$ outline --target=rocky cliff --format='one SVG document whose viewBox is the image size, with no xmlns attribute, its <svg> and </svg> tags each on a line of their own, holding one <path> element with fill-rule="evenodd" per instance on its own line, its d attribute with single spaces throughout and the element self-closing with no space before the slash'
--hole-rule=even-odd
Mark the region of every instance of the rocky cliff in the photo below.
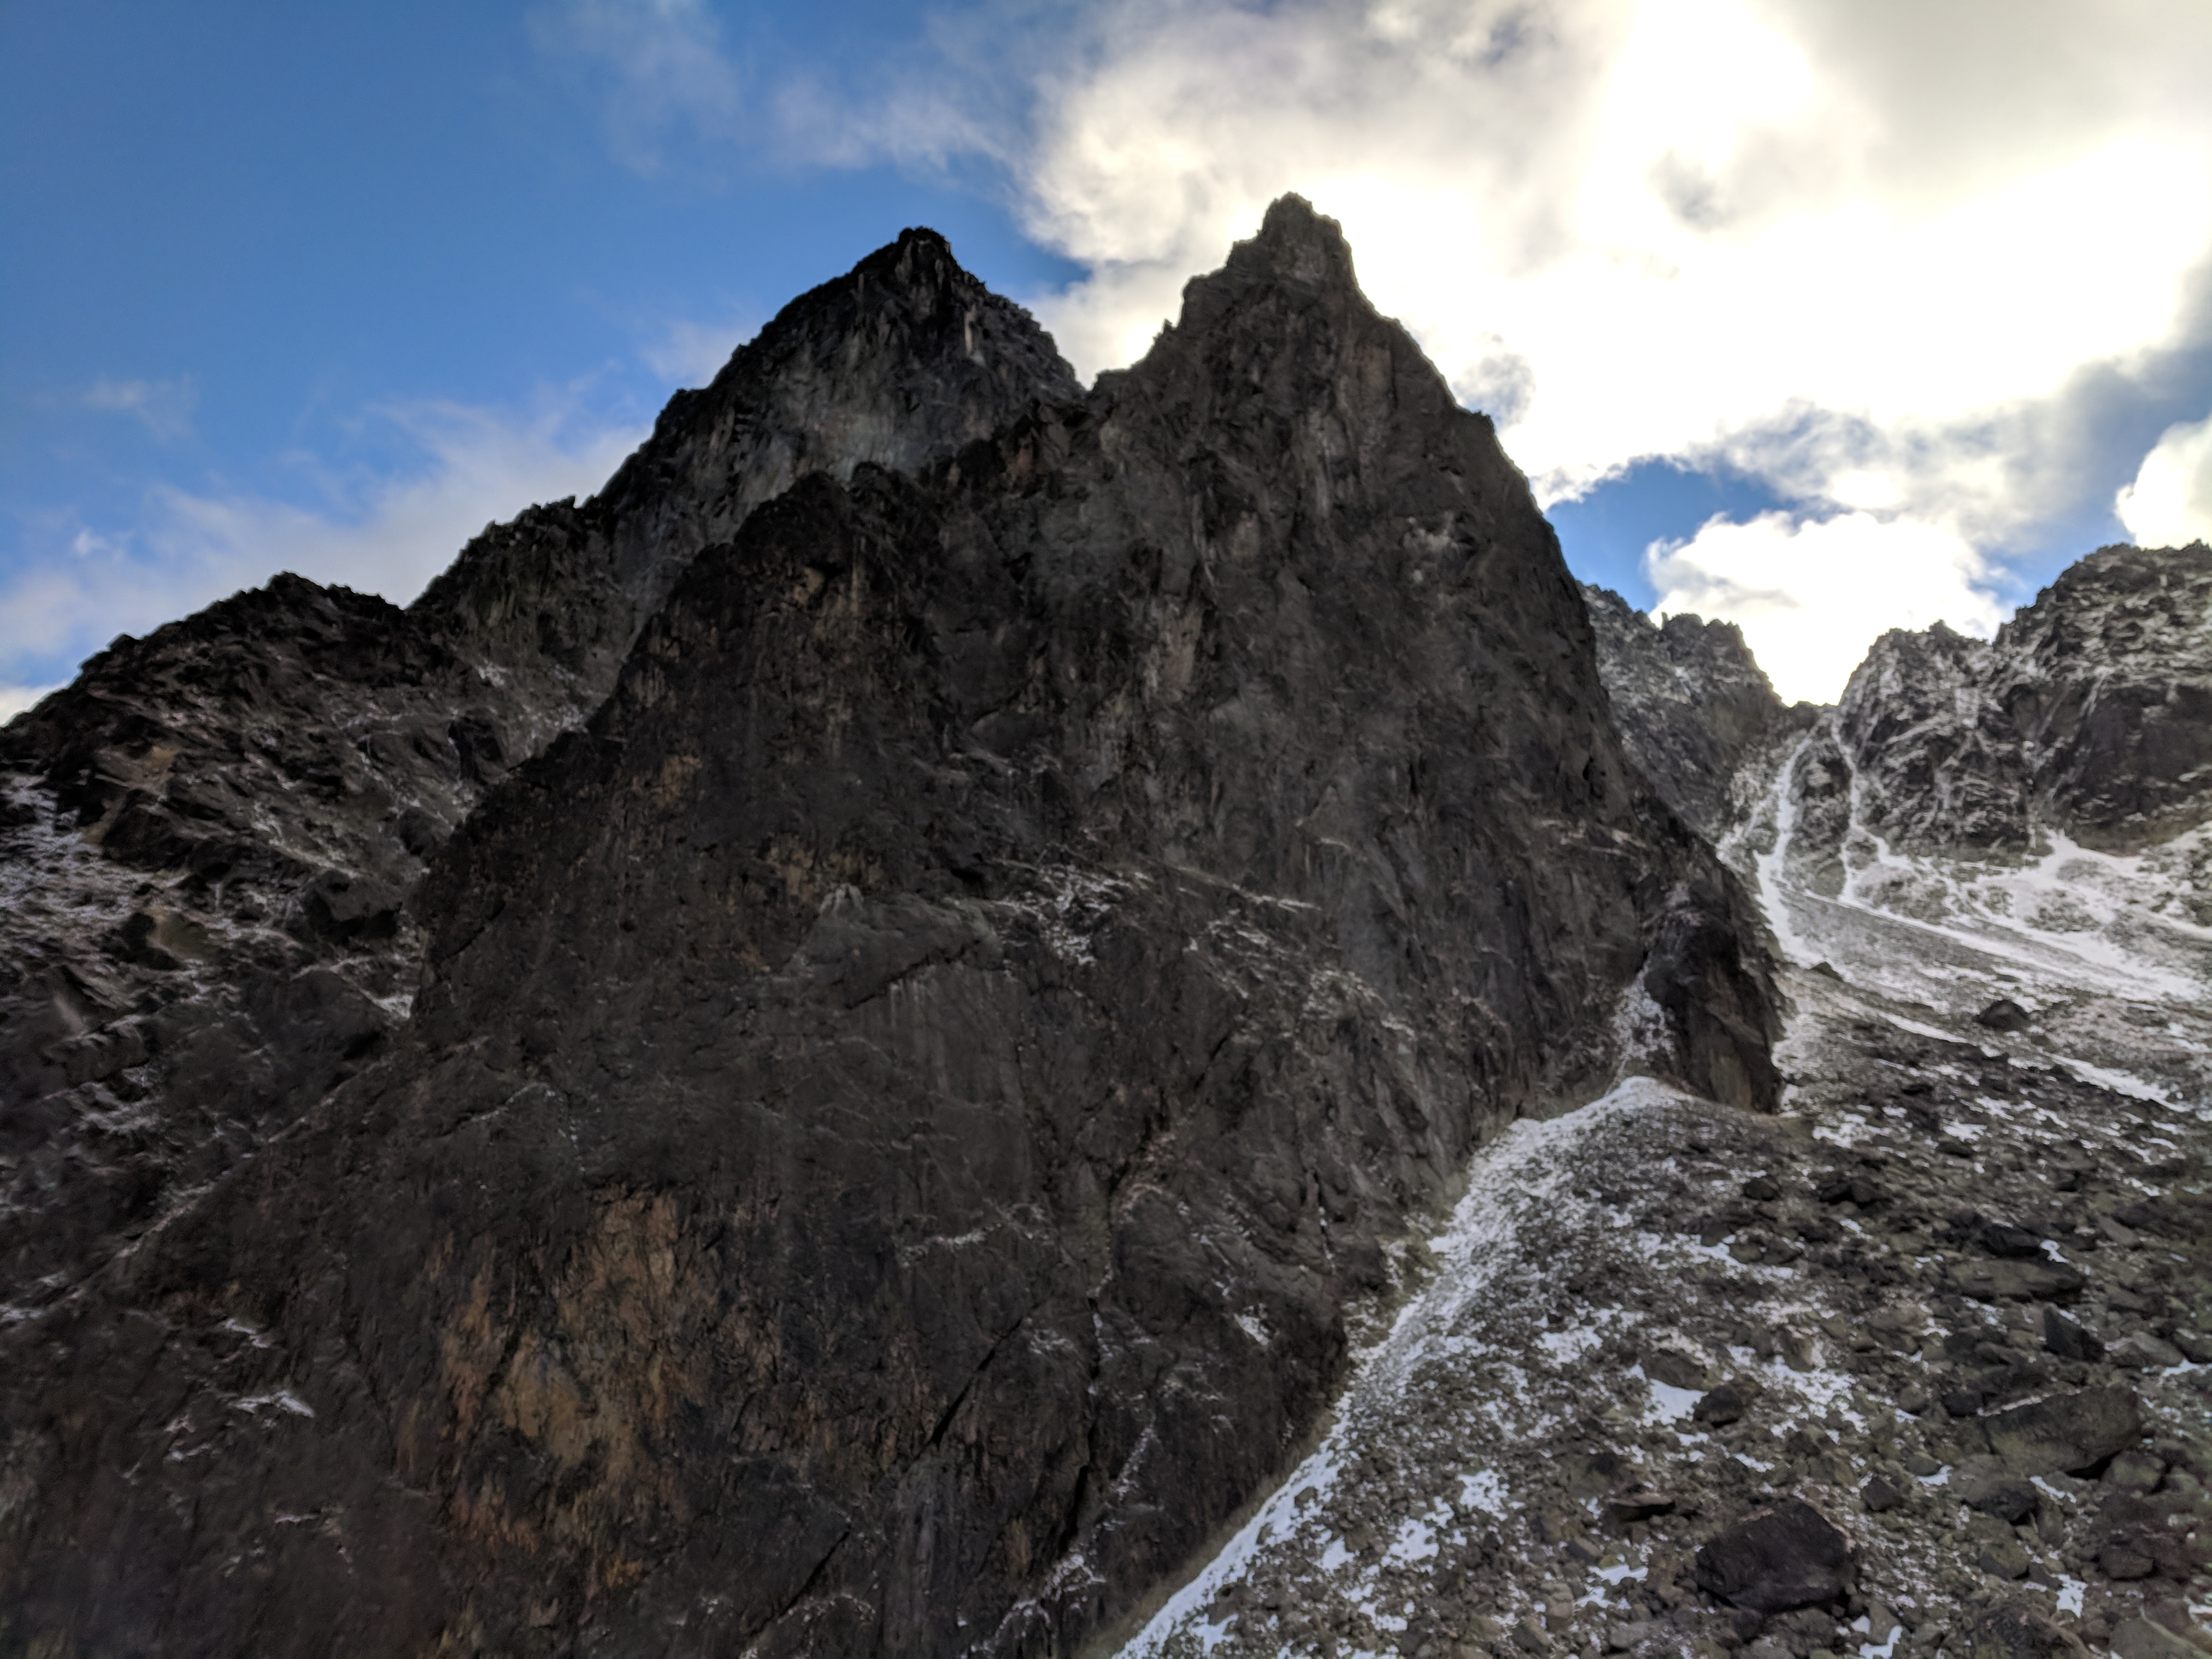
<svg viewBox="0 0 2212 1659">
<path fill-rule="evenodd" d="M 1735 797 L 1735 786 L 1751 758 L 1786 732 L 1802 729 L 1817 717 L 1811 705 L 1784 706 L 1734 623 L 1679 613 L 1656 623 L 1610 590 L 1586 584 L 1583 589 L 1595 635 L 1600 672 L 1627 754 L 1664 800 L 1702 835 L 1717 842 L 1743 817 L 1747 803 Z"/>
<path fill-rule="evenodd" d="M 99 1650 L 936 1653 L 1064 1651 L 1111 1627 L 1286 1463 L 1340 1382 L 1356 1322 L 1398 1292 L 1407 1230 L 1453 1193 L 1470 1151 L 1518 1114 L 1565 1110 L 1640 1069 L 1741 1107 L 1773 1104 L 1775 1005 L 1744 890 L 1627 764 L 1598 678 L 1587 612 L 1520 476 L 1402 332 L 1366 305 L 1334 225 L 1286 199 L 1138 365 L 1076 395 L 1048 356 L 921 406 L 957 449 L 859 418 L 817 440 L 685 401 L 573 533 L 538 520 L 479 543 L 409 621 L 496 688 L 591 683 L 650 612 L 597 713 L 489 787 L 405 907 L 428 971 L 407 1023 L 289 1096 L 289 1126 L 0 1343 L 0 1594 L 9 1639 Z M 1023 319 L 994 301 L 787 360 L 832 384 L 872 339 L 1022 338 Z M 942 246 L 915 233 L 855 273 L 899 273 Z M 136 948 L 179 959 L 179 926 L 155 917 Z"/>
<path fill-rule="evenodd" d="M 753 507 L 812 470 L 845 477 L 864 462 L 909 468 L 998 430 L 1039 404 L 1076 397 L 1073 377 L 1035 321 L 963 271 L 933 232 L 910 231 L 839 279 L 795 300 L 703 390 L 675 398 L 648 441 L 593 501 L 536 508 L 480 536 L 410 610 L 289 576 L 93 658 L 77 680 L 0 732 L 0 866 L 13 886 L 0 926 L 0 1304 L 42 1305 L 164 1213 L 173 1194 L 214 1180 L 374 1053 L 406 1016 L 420 976 L 422 938 L 410 896 L 440 846 L 494 783 L 602 702 L 639 629 L 699 547 L 731 533 Z"/>
<path fill-rule="evenodd" d="M 1846 686 L 1830 736 L 1810 758 L 1850 799 L 1843 819 L 1905 851 L 1955 847 L 2024 850 L 2039 825 L 2055 829 L 2086 846 L 2129 853 L 2212 818 L 2212 550 L 2200 543 L 2178 549 L 2106 548 L 2077 562 L 1984 643 L 1942 628 L 1884 635 Z"/>
</svg>

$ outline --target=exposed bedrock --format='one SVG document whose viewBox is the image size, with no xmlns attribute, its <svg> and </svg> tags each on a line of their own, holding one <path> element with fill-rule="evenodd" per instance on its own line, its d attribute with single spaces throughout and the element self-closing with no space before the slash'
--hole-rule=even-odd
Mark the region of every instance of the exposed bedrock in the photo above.
<svg viewBox="0 0 2212 1659">
<path fill-rule="evenodd" d="M 1884 635 L 1851 677 L 1831 728 L 1807 757 L 1845 793 L 1844 818 L 1901 851 L 2021 851 L 2046 826 L 2095 849 L 2129 854 L 2196 827 L 2212 817 L 2212 550 L 2201 543 L 2178 549 L 2106 548 L 2078 561 L 1986 642 L 1968 639 L 1944 627 Z"/>
<path fill-rule="evenodd" d="M 1577 1104 L 1639 1067 L 1747 1108 L 1772 1106 L 1775 999 L 1742 888 L 1626 762 L 1598 678 L 1584 605 L 1521 477 L 1404 334 L 1361 297 L 1337 227 L 1286 198 L 1139 364 L 909 477 L 871 464 L 806 477 L 688 563 L 591 721 L 507 775 L 446 844 L 415 903 L 431 969 L 409 1024 L 332 1095 L 73 1297 L 1 1335 L 0 1597 L 21 1632 L 108 1650 L 900 1653 L 1064 1651 L 1120 1620 L 1283 1466 L 1343 1376 L 1348 1315 L 1395 1292 L 1394 1245 L 1447 1197 L 1475 1143 L 1512 1115 Z"/>
<path fill-rule="evenodd" d="M 936 234 L 917 229 L 786 307 L 704 390 L 678 394 L 647 441 L 593 500 L 538 507 L 478 537 L 410 609 L 288 575 L 92 658 L 76 681 L 0 732 L 0 857 L 13 883 L 0 933 L 0 1304 L 41 1304 L 159 1219 L 175 1196 L 222 1174 L 373 1054 L 404 1016 L 419 977 L 422 938 L 409 897 L 436 850 L 498 778 L 599 706 L 641 628 L 695 552 L 807 471 L 921 465 L 1079 390 L 1047 334 L 959 267 Z"/>
<path fill-rule="evenodd" d="M 1736 787 L 1748 762 L 1783 734 L 1804 729 L 1818 717 L 1814 705 L 1784 705 L 1735 623 L 1679 613 L 1656 623 L 1612 591 L 1585 583 L 1583 590 L 1595 636 L 1599 669 L 1627 754 L 1656 793 L 1703 836 L 1717 843 L 1750 810 Z"/>
</svg>

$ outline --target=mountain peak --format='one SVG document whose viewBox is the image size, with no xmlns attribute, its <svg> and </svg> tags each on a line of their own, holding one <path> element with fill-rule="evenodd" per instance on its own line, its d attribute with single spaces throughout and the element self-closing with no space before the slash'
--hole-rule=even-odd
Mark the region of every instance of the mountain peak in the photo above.
<svg viewBox="0 0 2212 1659">
<path fill-rule="evenodd" d="M 982 294 L 985 285 L 960 264 L 946 237 L 927 227 L 908 227 L 896 239 L 860 260 L 849 277 L 864 284 L 870 281 L 899 289 L 968 288 Z"/>
<path fill-rule="evenodd" d="M 1318 212 L 1304 197 L 1289 192 L 1269 204 L 1256 237 L 1235 245 L 1229 258 L 1229 269 L 1243 276 L 1270 277 L 1318 286 L 1358 287 L 1352 253 L 1340 222 Z"/>
</svg>

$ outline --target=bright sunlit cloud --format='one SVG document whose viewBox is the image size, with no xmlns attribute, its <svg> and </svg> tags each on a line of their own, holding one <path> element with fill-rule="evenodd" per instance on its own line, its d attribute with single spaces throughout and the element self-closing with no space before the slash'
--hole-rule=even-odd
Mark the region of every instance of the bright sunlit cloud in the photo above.
<svg viewBox="0 0 2212 1659">
<path fill-rule="evenodd" d="M 1810 523 L 1772 513 L 1741 524 L 1715 519 L 1686 543 L 1656 544 L 1647 556 L 1647 572 L 1661 595 L 1656 610 L 1661 616 L 1683 611 L 1735 621 L 1784 701 L 1832 702 L 1872 640 L 1890 628 L 1920 629 L 1944 620 L 1960 631 L 1986 637 L 2003 618 L 2003 611 L 1983 589 L 1988 573 L 1981 555 L 1955 532 L 1926 523 L 1854 513 Z"/>
<path fill-rule="evenodd" d="M 1130 361 L 1176 310 L 1181 283 L 1255 226 L 1267 199 L 1295 188 L 1343 222 L 1370 296 L 1411 327 L 1466 402 L 1489 410 L 1544 501 L 1575 496 L 1646 457 L 1728 465 L 1802 506 L 1789 521 L 1741 527 L 1763 548 L 1761 585 L 1796 605 L 1795 684 L 1830 697 L 1871 637 L 1939 592 L 1955 626 L 1993 615 L 1997 560 L 2027 529 L 2078 504 L 2079 457 L 2094 443 L 2071 401 L 2092 371 L 2135 374 L 2191 343 L 2193 296 L 2212 265 L 2212 110 L 2184 65 L 2212 70 L 2212 10 L 2174 6 L 1934 3 L 1906 9 L 1720 0 L 1528 5 L 1458 0 L 1272 6 L 1127 0 L 1094 12 L 1091 46 L 1047 81 L 1019 178 L 1034 233 L 1093 271 L 1038 309 L 1085 371 Z M 1871 556 L 1877 526 L 1894 545 L 1883 567 L 1905 578 L 1914 558 L 1939 559 L 1924 578 L 1841 607 L 1815 561 L 1847 533 Z M 1715 613 L 1753 620 L 1704 586 Z M 1802 665 L 1817 659 L 1833 669 L 1817 687 Z"/>
<path fill-rule="evenodd" d="M 2166 430 L 2143 462 L 2134 481 L 2118 493 L 2115 511 L 2139 545 L 2184 545 L 2199 540 L 2212 542 L 2212 416 L 2195 422 L 2176 424 Z"/>
</svg>

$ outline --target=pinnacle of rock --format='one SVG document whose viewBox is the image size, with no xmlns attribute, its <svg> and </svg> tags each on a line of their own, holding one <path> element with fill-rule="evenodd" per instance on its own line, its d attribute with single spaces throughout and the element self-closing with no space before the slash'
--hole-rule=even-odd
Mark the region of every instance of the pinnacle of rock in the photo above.
<svg viewBox="0 0 2212 1659">
<path fill-rule="evenodd" d="M 1352 252 L 1338 221 L 1318 213 L 1304 198 L 1291 192 L 1276 199 L 1267 209 L 1257 236 L 1234 245 L 1226 268 L 1236 276 L 1262 275 L 1304 285 L 1358 288 Z"/>
<path fill-rule="evenodd" d="M 289 577 L 112 650 L 0 738 L 0 1599 L 6 1638 L 38 1651 L 1040 1653 L 1122 1639 L 1143 1653 L 1841 1650 L 1852 1638 L 2051 1643 L 2126 1632 L 2170 1617 L 2207 1469 L 2188 1416 L 2207 1346 L 2199 1247 L 2205 1053 L 2202 793 L 2203 552 L 2096 555 L 1990 642 L 1899 634 L 1877 647 L 1840 709 L 1783 708 L 1734 630 L 1677 617 L 1661 630 L 1577 583 L 1497 434 L 1359 291 L 1340 228 L 1285 197 L 1139 362 L 1084 391 L 1041 329 L 917 228 L 796 301 L 662 420 L 604 490 L 487 531 L 410 610 Z"/>
</svg>

